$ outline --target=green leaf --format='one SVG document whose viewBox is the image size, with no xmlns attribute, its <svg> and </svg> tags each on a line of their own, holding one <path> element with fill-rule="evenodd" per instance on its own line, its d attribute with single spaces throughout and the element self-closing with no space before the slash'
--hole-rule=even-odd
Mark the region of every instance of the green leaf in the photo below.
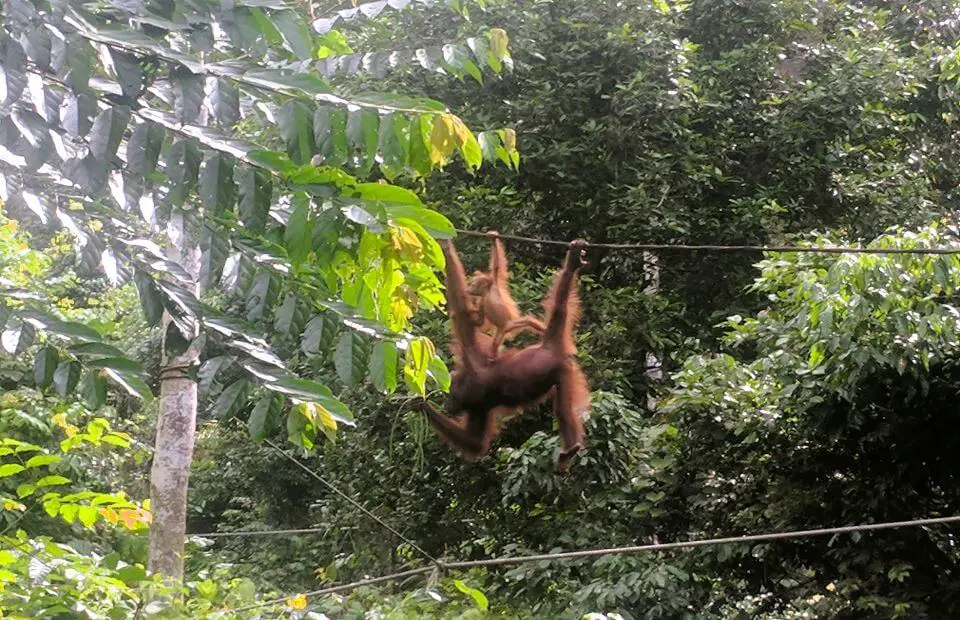
<svg viewBox="0 0 960 620">
<path fill-rule="evenodd" d="M 128 140 L 126 153 L 128 170 L 143 179 L 150 177 L 156 169 L 163 144 L 163 140 L 165 133 L 163 127 L 148 121 L 137 124 Z"/>
<path fill-rule="evenodd" d="M 142 373 L 144 372 L 142 365 L 137 362 L 121 356 L 122 357 L 107 357 L 89 361 L 86 365 L 90 368 L 110 368 L 121 372 Z"/>
<path fill-rule="evenodd" d="M 126 106 L 111 106 L 101 112 L 94 122 L 87 141 L 89 145 L 91 154 L 98 160 L 106 161 L 112 158 L 120 144 L 130 119 L 130 108 Z"/>
<path fill-rule="evenodd" d="M 173 143 L 170 147 L 165 158 L 166 172 L 170 187 L 166 202 L 175 207 L 182 205 L 196 184 L 199 174 L 200 165 L 202 161 L 202 154 L 195 141 L 191 139 L 182 139 Z"/>
<path fill-rule="evenodd" d="M 265 229 L 272 196 L 272 181 L 268 173 L 263 170 L 244 165 L 236 167 L 235 172 L 236 181 L 239 189 L 239 217 L 245 228 L 255 234 L 262 233 Z"/>
<path fill-rule="evenodd" d="M 277 112 L 277 123 L 286 146 L 287 153 L 294 162 L 301 165 L 310 163 L 315 150 L 313 120 L 314 113 L 307 105 L 300 101 L 292 100 L 284 104 Z"/>
<path fill-rule="evenodd" d="M 33 495 L 37 489 L 36 485 L 30 484 L 22 484 L 17 487 L 16 492 L 18 498 L 21 499 Z M 1 555 L 4 552 L 0 552 Z"/>
<path fill-rule="evenodd" d="M 380 183 L 358 183 L 354 188 L 357 194 L 365 200 L 380 201 L 390 207 L 407 207 L 411 213 L 419 213 L 424 210 L 429 214 L 441 215 L 439 213 L 425 209 L 421 199 L 412 191 L 402 187 Z"/>
<path fill-rule="evenodd" d="M 284 245 L 291 261 L 294 265 L 298 265 L 306 259 L 312 249 L 313 221 L 310 217 L 310 201 L 306 195 L 299 192 L 292 197 L 293 210 L 284 231 Z"/>
<path fill-rule="evenodd" d="M 379 115 L 375 110 L 368 108 L 360 108 L 348 111 L 346 128 L 348 143 L 351 154 L 360 158 L 361 164 L 359 168 L 362 174 L 372 169 L 379 142 Z"/>
<path fill-rule="evenodd" d="M 79 363 L 72 361 L 66 360 L 59 363 L 54 373 L 53 381 L 57 394 L 62 398 L 66 398 L 75 389 L 80 377 L 81 369 Z"/>
<path fill-rule="evenodd" d="M 97 331 L 81 323 L 75 322 L 62 321 L 40 312 L 32 311 L 26 311 L 21 314 L 26 322 L 32 323 L 35 326 L 61 337 L 71 339 L 77 339 L 89 341 L 98 341 L 102 338 Z"/>
<path fill-rule="evenodd" d="M 347 331 L 342 333 L 334 353 L 334 365 L 339 378 L 346 386 L 354 386 L 362 380 L 365 373 L 365 351 L 361 337 L 355 332 Z"/>
<path fill-rule="evenodd" d="M 818 343 L 811 347 L 809 355 L 808 366 L 811 369 L 815 368 L 821 364 L 825 358 L 824 347 L 822 343 Z"/>
<path fill-rule="evenodd" d="M 266 41 L 272 46 L 276 46 L 283 43 L 283 38 L 280 32 L 269 17 L 264 12 L 258 8 L 250 8 L 250 14 L 254 27 L 261 33 Z"/>
<path fill-rule="evenodd" d="M 98 511 L 95 506 L 80 506 L 78 509 L 78 519 L 85 528 L 92 529 L 96 522 Z"/>
<path fill-rule="evenodd" d="M 60 456 L 47 454 L 40 454 L 31 458 L 26 462 L 25 467 L 29 469 L 58 463 L 62 460 Z M 38 483 L 38 487 L 43 485 Z"/>
<path fill-rule="evenodd" d="M 75 504 L 65 504 L 59 506 L 59 514 L 67 523 L 71 524 L 76 521 L 78 510 L 79 512 L 79 506 Z"/>
<path fill-rule="evenodd" d="M 285 46 L 301 60 L 310 60 L 313 56 L 313 46 L 312 35 L 304 22 L 299 16 L 297 12 L 291 9 L 272 14 L 272 21 L 283 37 Z"/>
<path fill-rule="evenodd" d="M 288 376 L 275 382 L 264 384 L 264 387 L 272 391 L 282 393 L 303 401 L 318 403 L 328 410 L 338 422 L 353 426 L 353 417 L 348 408 L 333 396 L 332 392 L 325 386 L 314 381 Z"/>
<path fill-rule="evenodd" d="M 385 209 L 388 216 L 395 220 L 409 220 L 424 230 L 426 234 L 437 239 L 452 239 L 456 234 L 455 228 L 447 218 L 438 212 L 423 208 L 419 208 L 402 205 L 386 205 Z"/>
<path fill-rule="evenodd" d="M 317 428 L 315 423 L 307 418 L 303 413 L 301 407 L 295 407 L 287 417 L 287 431 L 289 441 L 308 450 L 313 449 Z"/>
<path fill-rule="evenodd" d="M 246 155 L 247 159 L 255 164 L 275 173 L 283 175 L 289 175 L 296 171 L 297 167 L 290 159 L 286 153 L 276 151 L 262 150 L 251 150 Z"/>
<path fill-rule="evenodd" d="M 19 99 L 27 83 L 25 69 L 27 60 L 26 55 L 21 46 L 11 38 L 4 36 L 0 42 L 0 91 L 0 103 L 9 104 Z"/>
<path fill-rule="evenodd" d="M 225 78 L 219 78 L 212 81 L 210 99 L 215 116 L 221 127 L 231 129 L 240 121 L 239 90 L 233 81 Z"/>
<path fill-rule="evenodd" d="M 16 474 L 21 472 L 25 470 L 25 466 L 18 464 L 5 464 L 0 466 L 0 478 L 8 477 Z"/>
<path fill-rule="evenodd" d="M 160 293 L 153 278 L 146 273 L 140 270 L 136 270 L 134 274 L 134 280 L 139 296 L 141 305 L 146 323 L 151 326 L 155 326 L 159 324 L 162 319 L 164 306 Z"/>
<path fill-rule="evenodd" d="M 428 374 L 442 391 L 449 391 L 451 384 L 451 376 L 445 364 L 441 358 L 434 356 L 429 362 L 427 370 Z"/>
<path fill-rule="evenodd" d="M 205 396 L 209 391 L 212 384 L 217 374 L 224 365 L 229 363 L 230 358 L 226 356 L 221 355 L 206 360 L 202 363 L 198 372 L 199 380 L 198 390 L 201 397 Z"/>
<path fill-rule="evenodd" d="M 468 586 L 461 580 L 455 580 L 454 583 L 457 589 L 471 597 L 478 608 L 482 611 L 487 611 L 489 605 L 487 597 L 479 590 Z"/>
<path fill-rule="evenodd" d="M 105 371 L 108 377 L 122 387 L 131 395 L 141 399 L 146 403 L 151 401 L 153 396 L 147 384 L 133 373 L 120 371 L 107 367 Z"/>
<path fill-rule="evenodd" d="M 259 274 L 251 287 L 246 302 L 246 320 L 254 322 L 264 317 L 273 297 L 273 291 L 277 288 L 273 285 L 273 278 L 269 272 L 264 271 Z"/>
<path fill-rule="evenodd" d="M 178 121 L 182 123 L 194 123 L 199 116 L 204 96 L 204 86 L 205 80 L 203 75 L 196 74 L 181 68 L 171 71 L 171 79 L 174 83 L 175 105 L 175 113 Z"/>
<path fill-rule="evenodd" d="M 44 388 L 51 384 L 55 372 L 59 361 L 59 354 L 56 348 L 48 345 L 44 347 L 37 353 L 34 363 L 34 376 L 35 384 L 40 388 Z"/>
<path fill-rule="evenodd" d="M 143 81 L 144 73 L 139 60 L 135 55 L 128 53 L 116 48 L 108 47 L 110 55 L 123 95 L 128 99 L 132 100 L 138 97 L 143 87 Z M 123 33 L 115 31 L 115 35 Z"/>
<path fill-rule="evenodd" d="M 406 352 L 406 361 L 403 368 L 404 380 L 408 387 L 417 394 L 424 395 L 428 369 L 430 361 L 433 357 L 434 348 L 428 339 L 420 337 L 410 342 Z"/>
<path fill-rule="evenodd" d="M 284 335 L 290 333 L 297 309 L 297 296 L 291 293 L 288 293 L 280 307 L 276 310 L 274 321 L 274 328 L 277 333 Z"/>
<path fill-rule="evenodd" d="M 333 166 L 342 166 L 347 162 L 348 154 L 348 149 L 346 133 L 347 113 L 344 109 L 319 106 L 315 112 L 313 122 L 316 151 L 321 156 L 323 164 Z"/>
<path fill-rule="evenodd" d="M 325 340 L 329 340 L 329 336 L 325 339 L 325 334 L 327 330 L 327 323 L 325 315 L 317 315 L 310 320 L 305 327 L 301 342 L 301 350 L 308 355 L 318 353 L 321 343 Z"/>
<path fill-rule="evenodd" d="M 217 216 L 231 209 L 234 203 L 236 194 L 236 187 L 234 181 L 234 169 L 233 158 L 221 153 L 209 152 L 203 163 L 200 172 L 198 193 L 203 203 L 207 213 Z"/>
<path fill-rule="evenodd" d="M 224 389 L 218 397 L 212 409 L 212 415 L 218 419 L 227 419 L 245 398 L 248 381 L 246 378 L 240 378 Z"/>
<path fill-rule="evenodd" d="M 41 25 L 37 25 L 30 29 L 21 39 L 25 51 L 28 57 L 41 69 L 45 71 L 51 71 L 51 54 L 52 46 L 51 35 L 49 31 Z"/>
<path fill-rule="evenodd" d="M 201 259 L 201 266 L 199 282 L 202 291 L 213 286 L 220 281 L 224 267 L 230 251 L 229 240 L 224 234 L 212 230 L 208 227 L 204 227 L 201 231 L 200 241 Z"/>
<path fill-rule="evenodd" d="M 98 371 L 89 371 L 82 377 L 80 389 L 84 402 L 88 408 L 95 411 L 102 407 L 106 399 L 106 381 L 104 376 Z"/>
<path fill-rule="evenodd" d="M 93 124 L 93 117 L 97 111 L 96 99 L 83 92 L 76 94 L 68 94 L 60 113 L 62 127 L 71 135 L 77 138 L 81 138 L 87 135 Z"/>
<path fill-rule="evenodd" d="M 382 157 L 380 168 L 389 181 L 403 173 L 409 161 L 410 154 L 409 143 L 410 121 L 401 114 L 395 113 L 381 117 L 378 149 Z"/>
<path fill-rule="evenodd" d="M 382 393 L 392 393 L 396 390 L 398 381 L 397 377 L 399 357 L 396 344 L 390 341 L 381 340 L 374 346 L 369 365 L 370 376 L 375 389 Z"/>
<path fill-rule="evenodd" d="M 142 566 L 136 565 L 130 565 L 117 569 L 117 577 L 128 586 L 136 584 L 143 581 L 147 578 L 147 572 Z"/>
<path fill-rule="evenodd" d="M 253 440 L 258 443 L 262 442 L 266 435 L 268 418 L 274 401 L 274 394 L 267 394 L 258 401 L 251 414 L 247 424 L 250 435 Z"/>
</svg>

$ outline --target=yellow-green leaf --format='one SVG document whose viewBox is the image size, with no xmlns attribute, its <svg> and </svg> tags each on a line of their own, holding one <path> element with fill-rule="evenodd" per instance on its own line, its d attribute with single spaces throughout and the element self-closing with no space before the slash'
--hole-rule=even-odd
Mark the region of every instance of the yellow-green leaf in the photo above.
<svg viewBox="0 0 960 620">
<path fill-rule="evenodd" d="M 0 466 L 0 478 L 7 477 L 21 472 L 25 470 L 25 466 L 18 464 L 5 464 Z"/>
</svg>

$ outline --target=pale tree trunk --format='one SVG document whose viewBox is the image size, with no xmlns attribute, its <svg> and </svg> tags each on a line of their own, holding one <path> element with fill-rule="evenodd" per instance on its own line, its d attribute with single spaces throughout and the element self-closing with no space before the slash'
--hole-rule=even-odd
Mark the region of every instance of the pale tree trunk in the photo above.
<svg viewBox="0 0 960 620">
<path fill-rule="evenodd" d="M 199 351 L 192 343 L 187 351 L 177 357 L 168 357 L 164 346 L 161 374 L 159 410 L 151 478 L 151 509 L 153 520 L 149 534 L 148 569 L 174 580 L 182 580 L 184 557 L 188 483 L 194 447 L 197 407 L 197 384 L 186 372 L 198 362 Z M 193 284 L 187 287 L 195 296 L 200 292 L 197 283 L 200 265 L 200 252 L 196 234 L 191 234 L 183 212 L 174 212 L 171 217 L 167 230 L 167 253 L 170 260 L 178 263 L 193 277 Z M 171 318 L 165 314 L 163 323 L 164 335 Z"/>
</svg>

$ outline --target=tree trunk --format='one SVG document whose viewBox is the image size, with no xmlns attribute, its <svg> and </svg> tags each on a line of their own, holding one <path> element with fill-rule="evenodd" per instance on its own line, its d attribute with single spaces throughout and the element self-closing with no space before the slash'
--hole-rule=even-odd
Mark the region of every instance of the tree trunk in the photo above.
<svg viewBox="0 0 960 620">
<path fill-rule="evenodd" d="M 187 375 L 188 370 L 197 363 L 200 354 L 195 342 L 181 355 L 169 358 L 166 352 L 166 330 L 171 318 L 165 314 L 163 322 L 164 336 L 163 362 L 160 374 L 160 400 L 154 454 L 151 475 L 151 509 L 153 520 L 149 535 L 148 569 L 175 580 L 181 580 L 183 575 L 188 483 L 194 447 L 197 407 L 197 383 Z M 171 217 L 168 227 L 167 253 L 170 260 L 177 262 L 193 277 L 193 284 L 187 288 L 195 295 L 200 292 L 197 285 L 200 263 L 200 252 L 196 235 L 190 234 L 183 212 L 175 212 Z M 194 339 L 198 333 L 199 325 L 194 325 Z"/>
</svg>

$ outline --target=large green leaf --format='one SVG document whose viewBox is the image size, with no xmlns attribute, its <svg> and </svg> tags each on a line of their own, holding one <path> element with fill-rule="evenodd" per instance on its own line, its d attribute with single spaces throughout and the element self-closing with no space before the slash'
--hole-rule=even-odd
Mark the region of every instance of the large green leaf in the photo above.
<svg viewBox="0 0 960 620">
<path fill-rule="evenodd" d="M 313 123 L 316 148 L 323 164 L 333 166 L 339 166 L 346 163 L 348 156 L 348 148 L 346 135 L 347 113 L 342 109 L 323 106 L 319 106 L 314 115 Z"/>
<path fill-rule="evenodd" d="M 81 370 L 80 365 L 73 361 L 65 360 L 60 362 L 55 371 L 53 377 L 53 383 L 57 393 L 62 398 L 67 398 L 75 389 L 80 378 Z"/>
<path fill-rule="evenodd" d="M 144 372 L 143 367 L 137 362 L 124 357 L 105 357 L 87 361 L 85 365 L 89 368 L 107 368 L 115 370 L 119 372 L 139 374 Z"/>
<path fill-rule="evenodd" d="M 35 311 L 26 311 L 21 314 L 24 320 L 32 324 L 36 327 L 67 339 L 87 341 L 98 341 L 102 338 L 97 331 L 86 325 L 76 322 L 62 321 L 43 313 Z"/>
<path fill-rule="evenodd" d="M 59 362 L 59 354 L 56 348 L 48 345 L 42 348 L 35 357 L 34 366 L 34 380 L 36 385 L 41 388 L 47 387 L 53 380 L 56 369 Z"/>
<path fill-rule="evenodd" d="M 229 239 L 222 233 L 206 227 L 201 232 L 200 242 L 201 258 L 201 265 L 199 283 L 202 290 L 206 290 L 217 283 L 221 277 L 224 266 L 229 254 Z"/>
<path fill-rule="evenodd" d="M 273 23 L 282 36 L 286 47 L 302 60 L 309 60 L 313 58 L 313 45 L 311 32 L 295 10 L 284 10 L 271 15 Z"/>
<path fill-rule="evenodd" d="M 219 78 L 211 81 L 211 91 L 209 97 L 214 114 L 221 127 L 232 128 L 240 119 L 239 90 L 233 81 L 225 78 Z"/>
<path fill-rule="evenodd" d="M 97 110 L 96 101 L 93 97 L 86 93 L 81 92 L 77 94 L 68 94 L 60 113 L 62 127 L 71 135 L 77 138 L 85 137 L 93 125 L 93 117 Z"/>
<path fill-rule="evenodd" d="M 304 261 L 312 249 L 312 235 L 313 221 L 310 217 L 310 200 L 304 193 L 297 193 L 292 198 L 292 204 L 293 208 L 284 232 L 284 244 L 291 262 L 296 265 Z"/>
<path fill-rule="evenodd" d="M 227 419 L 237 408 L 244 399 L 248 385 L 247 379 L 242 378 L 235 381 L 224 389 L 219 396 L 213 408 L 212 415 L 219 419 Z"/>
<path fill-rule="evenodd" d="M 272 194 L 272 180 L 266 171 L 246 165 L 236 166 L 235 173 L 236 180 L 239 190 L 239 217 L 245 228 L 254 233 L 260 233 L 264 231 L 269 211 Z"/>
<path fill-rule="evenodd" d="M 363 378 L 366 372 L 367 351 L 364 347 L 364 341 L 359 334 L 352 331 L 345 331 L 341 335 L 334 353 L 334 365 L 339 378 L 346 385 L 353 386 L 359 383 Z"/>
<path fill-rule="evenodd" d="M 379 142 L 380 123 L 378 114 L 375 110 L 367 108 L 361 108 L 356 110 L 350 110 L 348 114 L 346 128 L 349 148 L 352 156 L 360 158 L 361 163 L 359 167 L 361 174 L 371 171 Z"/>
<path fill-rule="evenodd" d="M 95 411 L 102 407 L 106 399 L 106 379 L 104 374 L 97 370 L 90 370 L 85 373 L 82 379 L 80 388 L 83 400 L 88 408 Z"/>
<path fill-rule="evenodd" d="M 91 154 L 99 160 L 107 160 L 115 154 L 121 142 L 130 118 L 130 109 L 126 106 L 112 106 L 100 112 L 93 124 L 88 139 Z"/>
<path fill-rule="evenodd" d="M 199 74 L 195 74 L 186 69 L 172 71 L 171 77 L 175 85 L 175 113 L 178 120 L 183 123 L 194 123 L 199 116 L 204 97 L 204 77 Z"/>
<path fill-rule="evenodd" d="M 189 194 L 193 189 L 197 181 L 202 160 L 202 154 L 195 141 L 187 139 L 182 139 L 175 142 L 170 146 L 165 159 L 167 177 L 170 185 L 170 190 L 167 199 L 171 206 L 181 206 Z"/>
<path fill-rule="evenodd" d="M 137 270 L 134 274 L 134 281 L 138 292 L 142 310 L 146 321 L 148 325 L 154 326 L 159 324 L 163 315 L 163 301 L 160 293 L 153 279 L 143 271 Z"/>
<path fill-rule="evenodd" d="M 267 389 L 287 395 L 299 400 L 309 402 L 315 402 L 325 407 L 334 417 L 338 421 L 353 426 L 353 416 L 347 407 L 333 396 L 332 392 L 325 386 L 313 381 L 291 377 L 285 377 L 277 381 L 263 385 Z"/>
<path fill-rule="evenodd" d="M 143 178 L 149 177 L 156 169 L 163 143 L 164 133 L 163 127 L 148 121 L 138 123 L 132 132 L 127 144 L 126 153 L 128 170 Z"/>
<path fill-rule="evenodd" d="M 390 341 L 380 340 L 374 346 L 369 365 L 370 377 L 375 388 L 382 393 L 392 393 L 396 390 L 398 382 L 398 362 L 399 358 L 396 344 Z"/>
<path fill-rule="evenodd" d="M 232 209 L 236 194 L 236 186 L 234 180 L 234 172 L 233 157 L 220 153 L 212 152 L 207 154 L 200 171 L 198 193 L 208 213 L 217 216 L 226 211 Z"/>
<path fill-rule="evenodd" d="M 139 377 L 134 373 L 117 370 L 113 368 L 107 367 L 104 370 L 106 376 L 126 390 L 131 395 L 141 399 L 146 403 L 152 400 L 153 396 L 147 384 Z"/>
<path fill-rule="evenodd" d="M 287 153 L 294 162 L 302 165 L 311 162 L 315 149 L 314 143 L 313 110 L 304 103 L 297 101 L 289 101 L 277 111 L 277 123 L 286 146 Z"/>
<path fill-rule="evenodd" d="M 273 393 L 267 393 L 259 399 L 252 411 L 247 425 L 252 439 L 256 442 L 262 442 L 266 435 L 269 416 L 275 405 L 276 399 Z"/>
</svg>

